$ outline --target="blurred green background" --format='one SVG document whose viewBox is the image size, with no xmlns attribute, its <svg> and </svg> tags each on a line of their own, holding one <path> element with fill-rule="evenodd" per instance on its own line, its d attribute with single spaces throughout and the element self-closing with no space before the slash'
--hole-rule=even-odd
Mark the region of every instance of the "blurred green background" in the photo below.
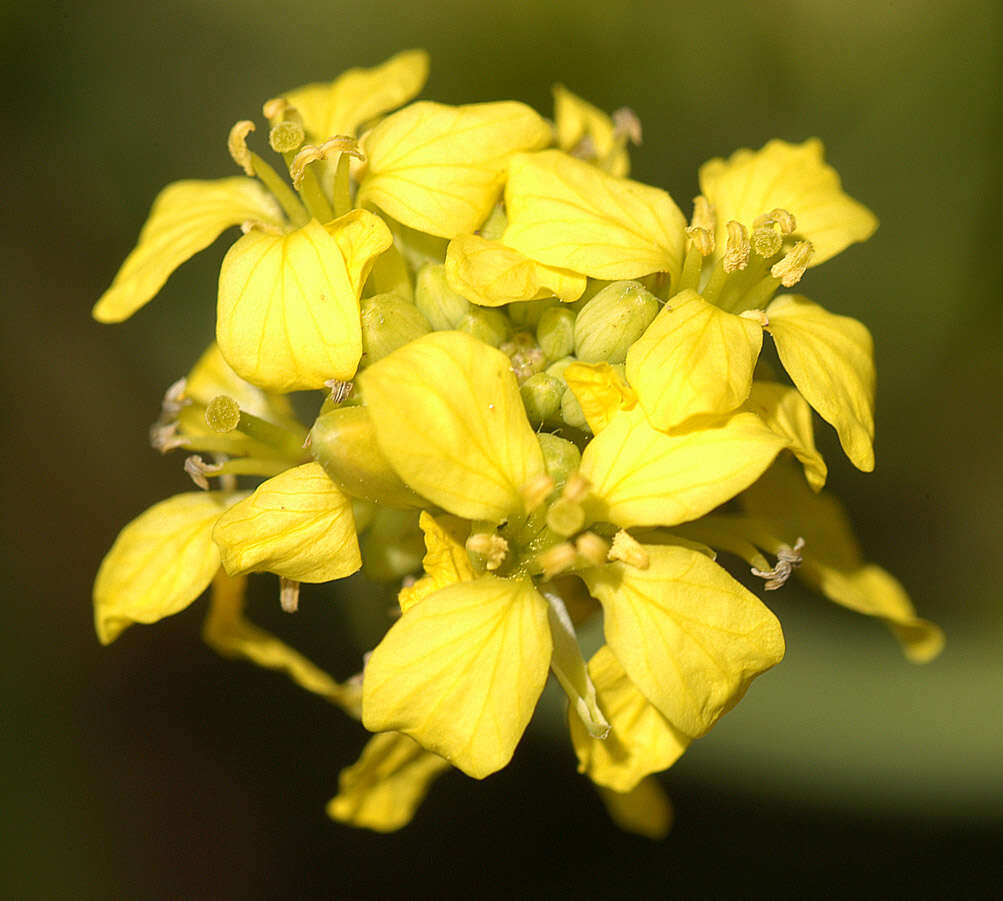
<svg viewBox="0 0 1003 901">
<path fill-rule="evenodd" d="M 320 0 L 38 3 L 0 3 L 5 99 L 3 154 L 3 565 L 6 605 L 2 702 L 3 869 L 10 898 L 149 898 L 665 896 L 980 896 L 998 884 L 1003 833 L 1003 697 L 1000 439 L 1002 368 L 999 4 L 986 2 L 785 0 L 683 2 L 324 2 Z M 788 634 L 788 660 L 758 681 L 743 703 L 663 778 L 677 809 L 676 831 L 661 845 L 618 834 L 574 764 L 568 741 L 534 728 L 507 770 L 479 784 L 453 773 L 439 783 L 409 829 L 390 837 L 352 831 L 327 821 L 322 808 L 365 740 L 361 728 L 277 676 L 215 657 L 198 640 L 202 604 L 156 627 L 134 627 L 109 649 L 99 648 L 91 623 L 89 583 L 119 528 L 155 500 L 190 487 L 178 456 L 159 458 L 146 443 L 165 386 L 189 369 L 213 330 L 213 281 L 224 242 L 181 269 L 155 302 L 123 326 L 99 327 L 88 313 L 133 243 L 155 193 L 170 180 L 232 174 L 224 142 L 229 126 L 276 93 L 417 45 L 432 51 L 432 74 L 424 96 L 450 103 L 517 98 L 549 115 L 556 80 L 608 110 L 630 104 L 644 122 L 644 145 L 633 154 L 635 176 L 668 189 L 688 212 L 700 162 L 742 146 L 819 135 L 850 193 L 874 209 L 883 223 L 875 237 L 809 274 L 803 290 L 830 309 L 864 319 L 875 335 L 879 370 L 877 472 L 854 472 L 824 431 L 831 485 L 847 502 L 869 555 L 902 578 L 921 613 L 943 624 L 949 640 L 942 658 L 922 669 L 906 663 L 883 628 L 790 587 L 769 598 Z M 344 678 L 356 667 L 343 616 L 330 591 L 309 591 L 296 619 L 276 615 L 271 583 L 257 586 L 254 614 Z"/>
</svg>

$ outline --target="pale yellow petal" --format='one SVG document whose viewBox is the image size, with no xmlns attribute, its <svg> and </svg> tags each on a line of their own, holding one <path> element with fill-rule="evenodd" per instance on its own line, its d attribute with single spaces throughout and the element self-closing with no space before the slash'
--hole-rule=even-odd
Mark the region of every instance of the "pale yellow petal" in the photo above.
<svg viewBox="0 0 1003 901">
<path fill-rule="evenodd" d="M 526 417 L 508 356 L 461 332 L 438 332 L 421 337 L 372 365 L 359 376 L 366 404 L 370 410 L 381 449 L 404 480 L 420 494 L 457 516 L 500 522 L 522 507 L 521 486 L 545 469 L 541 450 Z"/>
<path fill-rule="evenodd" d="M 261 221 L 277 225 L 282 223 L 281 213 L 274 199 L 257 181 L 242 176 L 212 181 L 183 181 L 172 184 L 163 189 L 156 199 L 134 250 L 129 254 L 108 290 L 101 297 L 93 309 L 93 317 L 102 322 L 118 322 L 126 319 L 155 296 L 173 271 L 192 256 L 212 244 L 225 229 L 249 221 Z"/>
<path fill-rule="evenodd" d="M 430 234 L 448 238 L 475 231 L 488 216 L 501 191 L 509 158 L 516 152 L 541 148 L 550 140 L 550 127 L 537 113 L 521 103 L 507 101 L 454 107 L 430 102 L 418 102 L 385 119 L 362 140 L 369 165 L 360 185 L 358 203 L 375 205 L 403 224 Z"/>
<path fill-rule="evenodd" d="M 618 414 L 584 449 L 580 471 L 593 486 L 594 498 L 591 513 L 597 519 L 609 521 L 623 528 L 648 525 L 671 525 L 697 518 L 739 493 L 761 475 L 786 443 L 751 413 L 739 413 L 716 426 L 671 436 L 652 428 L 641 407 Z"/>
<path fill-rule="evenodd" d="M 772 382 L 755 381 L 744 409 L 756 414 L 774 431 L 789 442 L 789 448 L 804 467 L 805 476 L 813 490 L 818 491 L 824 486 L 827 476 L 827 467 L 814 442 L 811 408 L 800 393 L 795 388 Z"/>
<path fill-rule="evenodd" d="M 584 139 L 588 139 L 594 149 L 594 157 L 601 162 L 610 157 L 607 171 L 616 176 L 629 175 L 630 161 L 625 147 L 615 148 L 616 138 L 613 121 L 606 113 L 569 91 L 562 85 L 555 85 L 553 89 L 555 105 L 555 127 L 558 145 L 561 150 L 572 152 Z"/>
<path fill-rule="evenodd" d="M 206 350 L 189 373 L 186 380 L 184 397 L 205 408 L 217 395 L 226 395 L 235 400 L 242 411 L 272 421 L 292 419 L 294 415 L 287 397 L 269 394 L 238 376 L 224 359 L 217 344 L 213 343 Z"/>
<path fill-rule="evenodd" d="M 810 139 L 800 145 L 774 139 L 758 151 L 739 150 L 729 160 L 713 159 L 699 169 L 701 192 L 717 210 L 717 246 L 723 249 L 727 243 L 727 222 L 733 219 L 751 229 L 757 217 L 779 208 L 793 214 L 796 221 L 796 234 L 812 242 L 814 253 L 810 265 L 817 265 L 832 257 L 853 242 L 867 240 L 877 227 L 877 219 L 869 210 L 843 192 L 838 173 L 823 161 L 823 147 L 819 139 Z"/>
<path fill-rule="evenodd" d="M 583 578 L 604 607 L 604 631 L 608 646 L 634 684 L 674 727 L 693 738 L 705 734 L 719 717 L 739 701 L 754 677 L 782 660 L 785 642 L 777 618 L 752 594 L 702 553 L 682 547 L 648 545 L 649 567 L 643 570 L 617 562 L 585 572 Z"/>
<path fill-rule="evenodd" d="M 611 818 L 620 829 L 654 840 L 664 839 L 671 830 L 674 816 L 672 805 L 664 790 L 654 777 L 646 777 L 631 792 L 619 793 L 603 787 L 599 787 L 599 792 Z"/>
<path fill-rule="evenodd" d="M 408 101 L 422 89 L 428 75 L 429 61 L 427 52 L 422 50 L 409 50 L 398 54 L 378 66 L 369 69 L 357 68 L 347 70 L 332 82 L 309 84 L 288 92 L 283 95 L 300 113 L 309 140 L 321 142 L 335 135 L 354 135 L 360 126 Z"/>
<path fill-rule="evenodd" d="M 579 772 L 587 774 L 592 781 L 620 793 L 629 792 L 646 776 L 669 768 L 689 746 L 690 739 L 671 725 L 632 683 L 611 651 L 604 644 L 589 662 L 588 669 L 596 688 L 600 705 L 611 725 L 611 731 L 603 741 L 590 737 L 578 717 L 569 716 L 570 733 L 579 764 Z"/>
<path fill-rule="evenodd" d="M 687 290 L 675 295 L 661 310 L 643 335 L 629 350 L 626 361 L 627 378 L 638 393 L 640 401 L 653 425 L 664 430 L 675 428 L 693 416 L 726 414 L 741 405 L 748 396 L 755 366 L 762 344 L 762 329 L 758 323 L 722 310 L 707 302 L 694 291 Z"/>
<path fill-rule="evenodd" d="M 464 581 L 471 581 L 476 577 L 464 543 L 470 531 L 470 525 L 457 517 L 443 516 L 436 518 L 424 511 L 420 514 L 419 523 L 423 533 L 426 549 L 422 564 L 426 576 L 399 591 L 398 600 L 403 613 L 432 593 L 449 585 Z"/>
<path fill-rule="evenodd" d="M 265 571 L 300 582 L 323 582 L 349 576 L 362 566 L 350 501 L 327 476 L 319 463 L 308 463 L 288 470 L 262 483 L 253 494 L 231 508 L 219 519 L 212 533 L 221 555 L 222 564 L 229 575 Z"/>
<path fill-rule="evenodd" d="M 867 327 L 853 318 L 835 315 L 802 296 L 785 295 L 775 299 L 767 308 L 768 330 L 774 338 L 780 359 L 798 390 L 821 417 L 836 428 L 843 449 L 855 466 L 864 471 L 873 471 L 874 403 L 876 377 L 873 356 L 873 341 Z"/>
<path fill-rule="evenodd" d="M 572 272 L 547 266 L 532 260 L 499 241 L 490 241 L 475 235 L 459 235 L 450 242 L 445 261 L 445 270 L 450 286 L 467 299 L 479 305 L 493 307 L 513 302 L 525 301 L 555 296 L 566 302 L 577 300 L 585 290 L 587 282 L 585 277 Z"/>
<path fill-rule="evenodd" d="M 363 682 L 363 724 L 372 731 L 402 731 L 475 778 L 483 778 L 507 764 L 531 716 L 546 679 L 551 653 L 546 603 L 528 580 L 505 580 L 488 576 L 444 588 L 410 609 L 393 626 L 368 659 Z"/>
<path fill-rule="evenodd" d="M 335 240 L 345 262 L 346 272 L 356 299 L 360 296 L 377 257 L 390 248 L 393 242 L 393 235 L 381 218 L 367 211 L 356 209 L 324 225 L 326 229 Z"/>
<path fill-rule="evenodd" d="M 563 372 L 563 377 L 580 404 L 587 423 L 593 434 L 597 434 L 604 429 L 619 411 L 633 409 L 637 403 L 637 396 L 615 368 L 607 363 L 588 364 L 584 363 L 572 363 Z"/>
<path fill-rule="evenodd" d="M 189 492 L 172 497 L 151 507 L 123 529 L 102 562 L 94 586 L 94 611 L 97 634 L 103 644 L 108 644 L 132 623 L 152 623 L 186 608 L 207 588 L 220 565 L 219 553 L 212 539 L 212 528 L 227 506 L 227 499 L 217 492 Z"/>
<path fill-rule="evenodd" d="M 675 279 L 680 271 L 684 249 L 686 220 L 667 192 L 633 181 L 608 175 L 591 165 L 554 149 L 540 153 L 519 155 L 512 159 L 506 191 L 506 205 L 509 223 L 502 240 L 531 258 L 549 265 L 605 280 L 633 279 L 655 272 L 669 272 Z"/>
<path fill-rule="evenodd" d="M 400 733 L 389 732 L 376 735 L 370 739 L 357 762 L 339 774 L 339 793 L 327 804 L 327 813 L 333 820 L 380 832 L 392 832 L 408 824 L 435 779 L 450 767 L 442 757 L 425 750 L 414 740 Z"/>
</svg>

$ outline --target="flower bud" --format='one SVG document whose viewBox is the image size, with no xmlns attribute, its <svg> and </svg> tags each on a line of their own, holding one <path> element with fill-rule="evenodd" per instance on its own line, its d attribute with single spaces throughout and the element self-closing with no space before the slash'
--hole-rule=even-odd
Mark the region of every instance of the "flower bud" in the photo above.
<svg viewBox="0 0 1003 901">
<path fill-rule="evenodd" d="M 558 306 L 561 302 L 554 297 L 536 300 L 514 302 L 508 305 L 507 312 L 513 324 L 517 327 L 531 328 L 537 325 L 544 313 L 548 310 Z"/>
<path fill-rule="evenodd" d="M 508 318 L 500 310 L 471 306 L 470 310 L 456 323 L 455 328 L 467 333 L 493 347 L 499 347 L 510 333 L 510 324 Z"/>
<path fill-rule="evenodd" d="M 607 286 L 583 307 L 577 318 L 574 331 L 576 356 L 583 362 L 600 362 L 619 363 L 624 361 L 631 345 L 640 337 L 657 314 L 660 308 L 658 299 L 637 282 L 629 281 L 619 281 Z"/>
<path fill-rule="evenodd" d="M 418 275 L 415 296 L 415 304 L 435 331 L 455 329 L 470 309 L 471 305 L 463 296 L 454 291 L 447 282 L 444 264 L 428 264 L 421 269 Z"/>
<path fill-rule="evenodd" d="M 426 502 L 406 485 L 389 463 L 378 446 L 374 427 L 368 411 L 364 407 L 353 406 L 334 409 L 318 417 L 310 433 L 312 454 L 332 481 L 347 495 L 391 507 L 405 509 L 427 506 Z"/>
<path fill-rule="evenodd" d="M 361 307 L 362 341 L 366 363 L 371 364 L 431 330 L 428 321 L 414 305 L 394 294 L 386 293 L 363 299 Z"/>
<path fill-rule="evenodd" d="M 581 460 L 581 454 L 576 445 L 567 440 L 548 433 L 538 433 L 537 438 L 542 450 L 547 474 L 559 485 L 564 484 L 572 473 L 578 470 Z"/>
<path fill-rule="evenodd" d="M 552 419 L 556 417 L 560 408 L 562 396 L 567 389 L 558 378 L 542 373 L 538 373 L 529 377 L 519 388 L 529 421 L 535 425 Z"/>
<path fill-rule="evenodd" d="M 571 354 L 574 349 L 575 312 L 563 307 L 551 307 L 541 314 L 537 328 L 537 341 L 548 360 L 558 360 Z"/>
<path fill-rule="evenodd" d="M 561 407 L 561 417 L 567 425 L 577 429 L 586 430 L 588 429 L 587 421 L 578 398 L 570 388 L 567 388 L 562 396 Z"/>
</svg>

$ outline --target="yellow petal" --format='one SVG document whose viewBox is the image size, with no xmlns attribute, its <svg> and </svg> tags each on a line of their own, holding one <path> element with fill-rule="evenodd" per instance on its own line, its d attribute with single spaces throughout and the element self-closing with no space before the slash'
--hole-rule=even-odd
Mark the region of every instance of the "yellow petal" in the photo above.
<svg viewBox="0 0 1003 901">
<path fill-rule="evenodd" d="M 727 222 L 734 219 L 750 229 L 756 218 L 778 208 L 793 214 L 796 220 L 796 234 L 810 240 L 815 249 L 810 265 L 817 265 L 837 254 L 851 243 L 866 240 L 877 227 L 877 219 L 869 210 L 843 192 L 838 174 L 823 161 L 824 148 L 818 139 L 811 139 L 801 144 L 792 144 L 775 139 L 758 151 L 739 150 L 729 160 L 713 159 L 701 167 L 699 175 L 702 193 L 717 210 L 717 246 L 723 249 L 727 243 Z"/>
<path fill-rule="evenodd" d="M 445 261 L 445 270 L 450 287 L 472 302 L 484 306 L 494 307 L 513 302 L 525 301 L 555 296 L 566 302 L 577 300 L 585 290 L 587 279 L 575 273 L 546 266 L 530 259 L 499 241 L 490 241 L 475 235 L 459 235 L 450 242 Z"/>
<path fill-rule="evenodd" d="M 217 344 L 213 343 L 206 350 L 187 376 L 184 394 L 186 398 L 203 407 L 207 406 L 218 395 L 226 395 L 237 401 L 241 411 L 272 421 L 295 418 L 287 397 L 269 394 L 238 376 L 224 359 Z"/>
<path fill-rule="evenodd" d="M 356 299 L 360 296 L 376 259 L 393 244 L 393 236 L 388 227 L 381 218 L 367 211 L 357 209 L 349 212 L 325 225 L 326 230 L 331 234 L 337 244 L 345 263 L 347 275 Z"/>
<path fill-rule="evenodd" d="M 123 529 L 99 568 L 94 588 L 95 622 L 98 638 L 107 645 L 132 623 L 152 623 L 186 608 L 207 588 L 220 565 L 219 553 L 212 539 L 212 528 L 228 504 L 218 492 L 189 492 L 172 497 L 151 507 Z"/>
<path fill-rule="evenodd" d="M 280 225 L 283 218 L 274 199 L 257 181 L 241 176 L 213 181 L 183 181 L 172 184 L 163 189 L 156 199 L 134 250 L 129 254 L 108 290 L 101 297 L 93 309 L 93 318 L 106 323 L 123 321 L 154 297 L 176 268 L 195 254 L 212 244 L 225 229 L 249 221 L 260 221 Z"/>
<path fill-rule="evenodd" d="M 350 379 L 354 374 L 362 352 L 358 294 L 349 274 L 358 267 L 357 260 L 347 264 L 334 237 L 316 221 L 283 236 L 253 231 L 238 241 L 225 256 L 220 276 L 216 339 L 227 362 L 242 377 L 263 388 L 280 392 L 321 387 L 330 379 Z M 385 247 L 392 240 L 387 229 Z"/>
<path fill-rule="evenodd" d="M 623 528 L 645 525 L 672 525 L 699 517 L 739 493 L 760 476 L 787 442 L 772 432 L 753 414 L 740 413 L 713 427 L 671 436 L 653 429 L 640 407 L 621 413 L 584 449 L 580 472 L 593 486 L 595 507 L 590 511 L 595 519 L 606 520 Z"/>
<path fill-rule="evenodd" d="M 703 554 L 685 547 L 648 545 L 649 566 L 645 571 L 618 562 L 586 571 L 583 576 L 591 592 L 604 607 L 604 630 L 608 646 L 634 684 L 674 727 L 693 738 L 705 734 L 718 718 L 741 699 L 753 678 L 783 659 L 784 640 L 777 618 L 752 594 Z"/>
<path fill-rule="evenodd" d="M 611 651 L 604 644 L 589 662 L 588 669 L 597 690 L 600 706 L 612 725 L 610 733 L 603 741 L 590 737 L 577 717 L 569 716 L 570 733 L 579 763 L 579 772 L 587 774 L 592 781 L 620 793 L 629 792 L 646 776 L 670 767 L 686 749 L 691 740 L 671 725 L 632 683 Z"/>
<path fill-rule="evenodd" d="M 439 589 L 458 582 L 471 581 L 476 577 L 465 547 L 465 541 L 469 531 L 469 524 L 455 517 L 446 516 L 435 518 L 423 511 L 420 515 L 419 524 L 424 535 L 426 550 L 422 565 L 426 575 L 412 585 L 402 589 L 398 598 L 402 612 L 406 612 L 412 606 Z"/>
<path fill-rule="evenodd" d="M 363 683 L 363 724 L 372 731 L 402 731 L 474 778 L 483 778 L 507 764 L 529 720 L 547 677 L 552 648 L 547 619 L 547 605 L 528 580 L 506 580 L 489 576 L 443 588 L 412 608 L 395 623 L 367 661 Z"/>
<path fill-rule="evenodd" d="M 475 231 L 487 217 L 501 192 L 508 159 L 516 152 L 541 148 L 550 140 L 550 129 L 545 121 L 526 105 L 514 102 L 483 103 L 455 107 L 420 101 L 387 118 L 362 140 L 369 166 L 360 186 L 358 204 L 374 204 L 405 225 L 430 234 L 448 238 Z"/>
<path fill-rule="evenodd" d="M 754 368 L 762 345 L 762 329 L 758 323 L 722 310 L 706 302 L 696 292 L 688 290 L 675 295 L 662 309 L 642 336 L 629 350 L 626 362 L 627 377 L 638 393 L 642 405 L 655 428 L 669 430 L 698 415 L 721 415 L 736 409 L 748 397 Z"/>
<path fill-rule="evenodd" d="M 412 739 L 400 733 L 390 732 L 376 735 L 371 738 L 358 761 L 342 771 L 339 777 L 339 794 L 327 804 L 327 813 L 333 820 L 381 832 L 392 832 L 408 824 L 427 792 L 433 780 L 449 768 L 449 764 L 439 756 L 426 751 Z"/>
<path fill-rule="evenodd" d="M 751 392 L 744 408 L 760 417 L 769 428 L 788 441 L 790 450 L 803 465 L 806 479 L 814 491 L 819 491 L 824 486 L 827 476 L 827 467 L 814 442 L 811 409 L 800 393 L 795 388 L 772 382 L 755 381 L 752 385 Z"/>
<path fill-rule="evenodd" d="M 429 63 L 427 51 L 419 50 L 401 52 L 378 66 L 369 69 L 359 68 L 349 69 L 331 83 L 313 83 L 293 90 L 283 95 L 300 113 L 309 140 L 316 142 L 338 135 L 354 136 L 359 126 L 408 101 L 421 90 L 427 78 Z"/>
<path fill-rule="evenodd" d="M 606 160 L 614 149 L 615 133 L 613 121 L 606 113 L 569 91 L 562 85 L 555 85 L 553 90 L 555 105 L 555 124 L 557 143 L 561 150 L 571 152 L 583 139 L 588 138 L 594 148 L 594 156 L 599 161 Z M 626 148 L 619 148 L 611 159 L 607 170 L 613 175 L 622 177 L 629 174 L 630 162 Z"/>
<path fill-rule="evenodd" d="M 657 272 L 669 272 L 675 278 L 679 273 L 683 256 L 686 221 L 667 192 L 633 181 L 608 175 L 591 165 L 554 149 L 534 154 L 522 154 L 512 159 L 506 191 L 506 205 L 509 223 L 502 240 L 527 256 L 546 264 L 605 280 L 631 279 Z"/>
<path fill-rule="evenodd" d="M 438 332 L 421 337 L 377 362 L 359 376 L 366 404 L 370 410 L 381 449 L 405 481 L 420 494 L 457 516 L 500 522 L 522 507 L 521 486 L 545 469 L 541 450 L 526 417 L 508 356 L 461 332 Z"/>
<path fill-rule="evenodd" d="M 773 336 L 780 359 L 795 385 L 820 416 L 836 428 L 843 449 L 855 466 L 864 471 L 873 471 L 874 399 L 876 377 L 873 359 L 873 341 L 867 328 L 856 319 L 832 314 L 806 298 L 795 295 L 785 295 L 775 299 L 767 308 L 768 330 Z"/>
<path fill-rule="evenodd" d="M 637 396 L 615 368 L 607 363 L 588 364 L 584 363 L 572 363 L 563 372 L 563 378 L 578 400 L 590 429 L 596 434 L 603 430 L 620 410 L 630 410 L 636 406 Z"/>
<path fill-rule="evenodd" d="M 342 686 L 307 659 L 271 634 L 249 622 L 244 615 L 246 576 L 231 577 L 220 571 L 213 582 L 209 612 L 203 627 L 203 637 L 207 644 L 224 657 L 243 658 L 262 667 L 285 673 L 299 686 L 351 711 L 354 692 L 350 688 Z"/>
<path fill-rule="evenodd" d="M 654 840 L 660 840 L 667 836 L 671 828 L 674 816 L 671 802 L 659 783 L 654 777 L 648 777 L 640 782 L 633 790 L 627 793 L 620 793 L 601 787 L 599 791 L 610 817 L 620 829 Z"/>
<path fill-rule="evenodd" d="M 350 502 L 327 476 L 319 463 L 309 463 L 288 470 L 262 483 L 251 496 L 230 508 L 218 521 L 212 535 L 220 550 L 222 564 L 229 575 L 266 571 L 300 582 L 321 582 L 347 577 L 362 566 Z"/>
</svg>

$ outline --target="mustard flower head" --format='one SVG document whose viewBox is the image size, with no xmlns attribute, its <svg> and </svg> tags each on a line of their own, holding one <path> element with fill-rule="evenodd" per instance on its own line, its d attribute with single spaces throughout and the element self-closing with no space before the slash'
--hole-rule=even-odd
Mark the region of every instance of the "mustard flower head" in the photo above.
<svg viewBox="0 0 1003 901">
<path fill-rule="evenodd" d="M 136 246 L 93 311 L 101 322 L 123 321 L 154 297 L 174 269 L 233 225 L 242 229 L 219 268 L 215 342 L 165 396 L 150 441 L 159 451 L 186 450 L 183 468 L 197 487 L 156 504 L 123 529 L 98 571 L 94 592 L 95 625 L 101 642 L 181 610 L 211 588 L 203 636 L 217 651 L 275 669 L 339 707 L 374 734 L 357 762 L 343 771 L 327 812 L 337 820 L 385 832 L 406 825 L 435 778 L 452 767 L 482 779 L 508 764 L 550 676 L 567 696 L 569 734 L 581 771 L 595 783 L 618 825 L 656 838 L 667 831 L 672 812 L 653 775 L 667 768 L 785 654 L 781 624 L 760 598 L 717 561 L 719 552 L 748 564 L 747 583 L 777 591 L 795 574 L 823 597 L 887 623 L 912 661 L 932 659 L 944 641 L 937 627 L 917 616 L 901 584 L 862 555 L 838 502 L 823 491 L 828 469 L 813 440 L 813 412 L 834 428 L 849 459 L 862 470 L 872 469 L 874 370 L 870 335 L 864 325 L 792 293 L 811 268 L 873 233 L 877 219 L 844 192 L 818 141 L 771 143 L 705 164 L 689 219 L 664 190 L 629 179 L 629 147 L 642 139 L 639 118 L 627 108 L 608 114 L 558 85 L 552 122 L 515 101 L 450 106 L 417 100 L 428 70 L 424 52 L 413 52 L 272 98 L 262 107 L 275 166 L 252 149 L 253 121 L 233 125 L 228 147 L 243 176 L 170 184 L 156 200 Z M 300 584 L 336 581 L 361 570 L 366 579 L 396 586 L 398 606 L 378 644 L 356 661 L 357 676 L 343 683 L 247 618 L 247 575 L 272 573 L 283 610 L 298 610 Z M 298 420 L 287 394 L 318 391 L 313 423 Z M 761 358 L 765 335 L 772 337 L 786 381 Z"/>
</svg>

